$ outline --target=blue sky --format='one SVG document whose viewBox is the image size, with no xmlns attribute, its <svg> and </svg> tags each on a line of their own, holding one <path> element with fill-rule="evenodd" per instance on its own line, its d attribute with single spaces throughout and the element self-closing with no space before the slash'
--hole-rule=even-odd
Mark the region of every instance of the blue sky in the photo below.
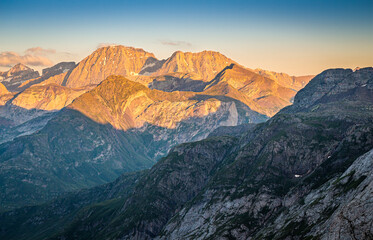
<svg viewBox="0 0 373 240">
<path fill-rule="evenodd" d="M 373 1 L 318 0 L 310 1 L 304 0 L 222 1 L 140 1 L 70 1 L 59 1 L 55 0 L 43 1 L 0 0 L 0 57 L 8 57 L 10 52 L 14 59 L 26 59 L 27 49 L 38 47 L 49 51 L 32 53 L 41 61 L 30 62 L 39 70 L 52 62 L 71 60 L 79 61 L 96 49 L 101 43 L 117 44 L 138 47 L 153 53 L 159 58 L 167 58 L 176 50 L 198 52 L 206 49 L 218 51 L 250 68 L 261 68 L 298 75 L 307 74 L 316 74 L 325 69 L 339 67 L 349 68 L 369 66 L 373 66 Z M 7 69 L 12 62 L 0 60 L 0 67 Z M 50 62 L 42 60 L 46 57 Z"/>
</svg>

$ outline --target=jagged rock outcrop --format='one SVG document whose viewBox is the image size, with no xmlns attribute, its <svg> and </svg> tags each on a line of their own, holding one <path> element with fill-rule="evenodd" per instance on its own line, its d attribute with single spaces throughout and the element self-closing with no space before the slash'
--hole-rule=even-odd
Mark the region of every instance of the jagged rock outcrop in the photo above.
<svg viewBox="0 0 373 240">
<path fill-rule="evenodd" d="M 2 77 L 1 83 L 10 91 L 17 91 L 18 86 L 19 86 L 26 81 L 30 79 L 38 78 L 40 76 L 38 72 L 20 63 L 19 63 L 14 66 L 8 71 L 4 72 L 0 72 L 0 76 Z"/>
<path fill-rule="evenodd" d="M 116 75 L 129 76 L 138 75 L 144 65 L 149 58 L 155 58 L 153 54 L 138 48 L 126 47 L 118 45 L 119 46 L 113 46 L 103 47 L 98 49 L 80 62 L 78 64 L 72 71 L 68 77 L 63 81 L 62 85 L 65 86 L 74 88 L 88 86 L 86 85 L 98 84 L 111 75 Z"/>
</svg>

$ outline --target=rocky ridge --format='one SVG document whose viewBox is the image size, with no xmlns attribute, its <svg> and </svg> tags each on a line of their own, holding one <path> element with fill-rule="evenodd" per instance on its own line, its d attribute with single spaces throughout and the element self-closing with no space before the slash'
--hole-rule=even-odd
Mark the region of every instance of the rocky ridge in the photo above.
<svg viewBox="0 0 373 240">
<path fill-rule="evenodd" d="M 290 105 L 296 93 L 296 91 L 284 87 L 273 80 L 257 74 L 249 70 L 234 64 L 232 64 L 219 73 L 206 87 L 205 91 L 213 90 L 211 89 L 221 88 L 225 85 L 235 88 L 239 92 L 252 101 L 247 102 L 248 106 L 256 111 L 268 116 L 272 116 L 284 107 Z"/>
<path fill-rule="evenodd" d="M 171 57 L 164 61 L 160 64 L 158 69 L 150 69 L 146 66 L 141 70 L 140 74 L 144 75 L 148 75 L 157 76 L 175 72 L 184 73 L 193 73 L 198 76 L 198 78 L 204 81 L 209 81 L 213 79 L 217 74 L 227 66 L 235 62 L 218 52 L 210 51 L 204 51 L 196 53 L 176 51 Z"/>
<path fill-rule="evenodd" d="M 285 73 L 279 73 L 271 71 L 260 69 L 258 69 L 252 70 L 258 74 L 271 79 L 275 81 L 279 84 L 287 88 L 294 89 L 292 90 L 298 91 L 305 87 L 311 79 L 315 77 L 314 75 L 298 76 L 291 76 Z"/>
</svg>

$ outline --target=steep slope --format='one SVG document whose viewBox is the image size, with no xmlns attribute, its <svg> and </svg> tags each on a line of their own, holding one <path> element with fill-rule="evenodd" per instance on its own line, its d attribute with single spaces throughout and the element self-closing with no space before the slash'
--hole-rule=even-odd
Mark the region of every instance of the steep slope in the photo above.
<svg viewBox="0 0 373 240">
<path fill-rule="evenodd" d="M 183 73 L 193 73 L 197 75 L 199 79 L 205 81 L 209 81 L 213 79 L 217 73 L 218 73 L 222 70 L 227 66 L 235 62 L 223 55 L 218 52 L 210 51 L 204 51 L 196 53 L 186 52 L 177 51 L 169 58 L 161 64 L 158 64 L 158 68 L 154 68 L 153 65 L 149 66 L 145 65 L 142 69 L 139 74 L 144 75 L 149 75 L 156 76 L 163 75 L 176 72 Z"/>
<path fill-rule="evenodd" d="M 39 73 L 28 67 L 20 63 L 19 63 L 14 66 L 8 71 L 4 72 L 0 72 L 0 77 L 2 77 L 1 83 L 10 91 L 17 91 L 18 86 L 19 86 L 24 82 L 30 79 L 36 78 L 39 77 Z"/>
<path fill-rule="evenodd" d="M 94 188 L 82 190 L 68 194 L 48 203 L 41 205 L 21 208 L 13 211 L 0 213 L 0 219 L 1 229 L 6 231 L 1 231 L 0 235 L 2 239 L 11 239 L 16 236 L 18 240 L 43 239 L 63 230 L 64 225 L 70 221 L 82 208 L 88 205 L 93 205 L 97 204 L 97 207 L 108 205 L 116 205 L 122 203 L 132 192 L 137 180 L 147 172 L 147 170 L 131 173 L 125 173 L 113 182 L 98 186 Z M 31 219 L 28 223 L 24 222 L 25 219 Z M 9 228 L 15 226 L 17 224 L 17 228 Z"/>
<path fill-rule="evenodd" d="M 7 191 L 6 195 L 1 195 L 1 211 L 17 207 L 37 204 L 53 198 L 64 192 L 68 192 L 105 183 L 112 181 L 123 172 L 134 171 L 150 167 L 155 162 L 146 155 L 146 149 L 143 138 L 135 134 L 117 130 L 110 126 L 98 124 L 80 113 L 70 109 L 66 109 L 49 121 L 43 129 L 30 135 L 20 137 L 0 145 L 0 167 L 1 191 Z"/>
<path fill-rule="evenodd" d="M 150 89 L 119 76 L 112 76 L 102 82 L 99 86 L 75 99 L 74 102 L 60 112 L 41 130 L 31 135 L 18 138 L 0 145 L 0 176 L 4 179 L 1 189 L 13 189 L 1 199 L 1 206 L 12 208 L 17 205 L 41 202 L 63 192 L 92 186 L 114 180 L 120 173 L 142 169 L 150 167 L 157 159 L 167 153 L 171 146 L 188 141 L 205 138 L 211 131 L 220 126 L 230 126 L 248 122 L 258 122 L 265 121 L 265 117 L 251 110 L 241 102 L 227 98 L 220 100 L 212 96 L 200 96 L 191 92 L 176 92 L 168 93 Z M 49 104 L 45 105 L 36 98 L 35 105 L 51 109 L 56 106 Z M 44 90 L 45 86 L 60 90 L 65 87 L 47 85 L 31 87 Z M 21 195 L 21 188 L 27 188 L 31 191 Z"/>
<path fill-rule="evenodd" d="M 1 83 L 0 84 L 0 106 L 1 106 L 5 105 L 7 101 L 11 99 L 13 97 L 14 93 L 9 92 L 5 86 Z"/>
<path fill-rule="evenodd" d="M 0 97 L 2 95 L 9 94 L 10 93 L 5 86 L 1 83 L 0 84 Z"/>
<path fill-rule="evenodd" d="M 110 75 L 119 75 L 126 76 L 137 75 L 146 62 L 148 58 L 155 58 L 153 54 L 146 52 L 142 49 L 121 46 L 109 46 L 100 48 L 84 59 L 72 70 L 71 74 L 67 77 L 61 85 L 74 88 L 94 84 L 98 84 Z"/>
<path fill-rule="evenodd" d="M 298 91 L 306 86 L 309 81 L 314 77 L 314 75 L 300 76 L 289 76 L 288 74 L 284 73 L 279 73 L 271 71 L 260 69 L 256 69 L 253 71 L 262 76 L 269 78 L 273 80 L 277 83 L 287 88 L 292 89 L 296 91 Z"/>
<path fill-rule="evenodd" d="M 219 73 L 209 84 L 204 91 L 211 91 L 221 86 L 228 85 L 234 88 L 249 99 L 257 104 L 253 105 L 247 105 L 252 109 L 268 116 L 272 116 L 284 107 L 290 105 L 293 97 L 297 92 L 278 84 L 271 79 L 264 77 L 244 68 L 234 64 L 232 64 Z"/>
</svg>

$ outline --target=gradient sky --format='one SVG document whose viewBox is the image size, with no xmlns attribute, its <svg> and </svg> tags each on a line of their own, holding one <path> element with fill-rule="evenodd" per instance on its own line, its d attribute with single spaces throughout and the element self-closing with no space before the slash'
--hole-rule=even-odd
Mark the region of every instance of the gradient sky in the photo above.
<svg viewBox="0 0 373 240">
<path fill-rule="evenodd" d="M 18 0 L 0 0 L 0 66 L 0 70 L 7 69 L 11 62 L 20 59 L 40 66 L 31 66 L 39 70 L 47 65 L 68 60 L 79 61 L 91 53 L 102 43 L 117 44 L 142 48 L 147 51 L 152 52 L 160 59 L 169 57 L 176 50 L 195 52 L 205 50 L 213 50 L 218 51 L 249 68 L 260 68 L 297 75 L 316 74 L 328 68 L 349 68 L 373 66 L 373 0 L 312 0 L 247 0 L 205 1 L 201 0 L 177 1 L 123 1 L 103 1 L 91 0 L 87 1 L 55 0 L 36 1 Z"/>
</svg>

